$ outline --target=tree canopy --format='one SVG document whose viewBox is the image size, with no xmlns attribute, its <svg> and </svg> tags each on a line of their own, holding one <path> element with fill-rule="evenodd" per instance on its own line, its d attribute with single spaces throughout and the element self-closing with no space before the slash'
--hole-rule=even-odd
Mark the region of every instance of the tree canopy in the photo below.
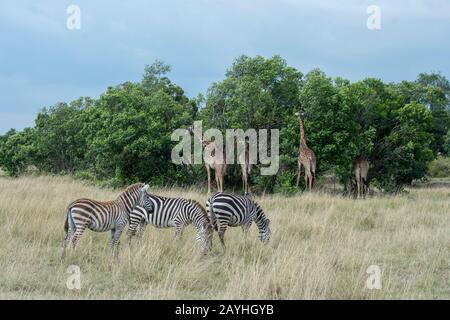
<svg viewBox="0 0 450 320">
<path fill-rule="evenodd" d="M 299 121 L 295 115 L 301 105 L 306 112 L 305 127 L 308 146 L 316 152 L 319 178 L 326 173 L 334 173 L 345 186 L 350 186 L 352 161 L 359 155 L 365 155 L 370 162 L 369 178 L 372 184 L 386 191 L 398 191 L 414 180 L 423 178 L 430 161 L 440 155 L 450 155 L 450 83 L 441 73 L 420 73 L 415 81 L 402 81 L 398 83 L 385 83 L 378 79 L 369 78 L 354 82 L 338 77 L 333 79 L 317 68 L 304 74 L 288 64 L 280 55 L 269 58 L 241 56 L 236 59 L 221 81 L 211 84 L 205 97 L 189 98 L 181 87 L 171 81 L 168 75 L 172 68 L 159 60 L 146 67 L 141 81 L 136 83 L 128 82 L 109 88 L 96 99 L 82 97 L 69 103 L 59 103 L 41 110 L 36 117 L 35 126 L 19 132 L 12 130 L 0 136 L 0 167 L 13 177 L 33 167 L 40 172 L 56 174 L 68 173 L 77 176 L 118 186 L 144 180 L 155 185 L 179 184 L 185 185 L 205 182 L 204 168 L 173 164 L 171 160 L 171 151 L 175 144 L 170 137 L 175 129 L 188 127 L 196 120 L 203 120 L 203 128 L 234 129 L 280 129 L 280 170 L 274 176 L 260 176 L 258 170 L 253 170 L 251 178 L 254 190 L 273 192 L 288 192 L 296 190 L 294 186 L 299 143 Z M 238 166 L 232 166 L 226 174 L 226 185 L 237 189 L 241 182 Z"/>
</svg>

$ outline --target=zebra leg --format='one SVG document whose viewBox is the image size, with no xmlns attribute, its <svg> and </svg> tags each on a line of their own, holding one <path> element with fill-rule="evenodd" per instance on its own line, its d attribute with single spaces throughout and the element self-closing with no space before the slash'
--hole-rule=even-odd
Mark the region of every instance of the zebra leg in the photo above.
<svg viewBox="0 0 450 320">
<path fill-rule="evenodd" d="M 141 220 L 137 233 L 137 237 L 140 239 L 142 239 L 144 232 L 145 232 L 146 226 L 147 225 L 144 220 Z"/>
<path fill-rule="evenodd" d="M 75 251 L 76 246 L 85 230 L 87 227 L 87 225 L 85 224 L 81 225 L 77 225 L 76 228 L 74 235 L 72 239 L 72 246 Z"/>
<path fill-rule="evenodd" d="M 71 215 L 71 211 L 70 208 L 67 212 L 65 228 L 66 228 L 66 234 L 65 238 L 63 242 L 62 254 L 61 255 L 61 260 L 64 260 L 66 255 L 66 250 L 67 246 L 71 239 L 73 235 L 75 230 L 75 226 L 72 219 Z"/>
<path fill-rule="evenodd" d="M 175 235 L 174 237 L 176 241 L 180 241 L 182 236 L 183 226 L 180 224 L 176 224 L 175 227 L 176 230 Z"/>
<path fill-rule="evenodd" d="M 252 224 L 252 221 L 245 223 L 242 227 L 242 229 L 244 233 L 244 237 L 245 241 L 247 241 L 248 237 L 249 230 Z"/>
<path fill-rule="evenodd" d="M 140 229 L 143 219 L 139 220 L 134 220 L 130 219 L 130 224 L 129 224 L 127 232 L 129 244 L 131 244 L 132 237 L 136 235 L 137 231 L 139 234 L 140 230 Z"/>
<path fill-rule="evenodd" d="M 243 233 L 244 231 L 245 236 L 247 236 L 247 235 L 252 223 L 252 221 L 245 223 L 242 227 Z"/>
<path fill-rule="evenodd" d="M 61 260 L 64 260 L 66 255 L 66 251 L 67 245 L 70 241 L 74 233 L 74 230 L 69 228 L 67 231 L 65 238 L 63 242 L 63 247 L 61 256 Z"/>
<path fill-rule="evenodd" d="M 219 227 L 218 232 L 219 238 L 221 242 L 224 252 L 226 248 L 224 240 L 224 236 L 226 229 L 226 227 Z"/>
<path fill-rule="evenodd" d="M 118 247 L 120 243 L 120 237 L 123 231 L 123 227 L 117 227 L 116 229 L 112 229 L 111 232 L 111 251 L 115 258 L 119 257 L 118 256 Z"/>
</svg>

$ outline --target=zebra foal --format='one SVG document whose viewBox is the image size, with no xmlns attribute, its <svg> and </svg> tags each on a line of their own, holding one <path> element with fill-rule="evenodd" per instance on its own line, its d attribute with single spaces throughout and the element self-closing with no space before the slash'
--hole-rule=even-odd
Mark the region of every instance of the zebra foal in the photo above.
<svg viewBox="0 0 450 320">
<path fill-rule="evenodd" d="M 259 230 L 259 239 L 264 243 L 268 243 L 271 236 L 271 231 L 269 227 L 270 221 L 266 216 L 262 208 L 253 200 L 247 197 L 221 192 L 212 195 L 207 201 L 206 206 L 212 224 L 218 232 L 221 243 L 225 250 L 224 235 L 227 227 L 232 227 L 241 226 L 246 233 L 254 221 Z"/>
<path fill-rule="evenodd" d="M 135 205 L 144 204 L 143 197 L 149 186 L 142 183 L 138 183 L 130 186 L 113 201 L 103 202 L 84 198 L 76 200 L 69 205 L 66 212 L 66 218 L 64 227 L 66 234 L 63 244 L 63 248 L 61 258 L 65 258 L 67 246 L 71 239 L 74 250 L 82 235 L 87 228 L 96 232 L 100 232 L 111 231 L 111 250 L 116 256 L 117 252 L 116 247 L 117 246 L 122 232 L 128 222 L 130 213 Z"/>
</svg>

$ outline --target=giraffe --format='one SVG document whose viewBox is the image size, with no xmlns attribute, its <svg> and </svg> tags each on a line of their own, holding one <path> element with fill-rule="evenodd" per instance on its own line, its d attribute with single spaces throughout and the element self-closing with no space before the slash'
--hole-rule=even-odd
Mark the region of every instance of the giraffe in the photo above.
<svg viewBox="0 0 450 320">
<path fill-rule="evenodd" d="M 316 157 L 314 152 L 307 146 L 305 133 L 304 126 L 304 121 L 305 113 L 302 108 L 301 111 L 294 114 L 299 118 L 300 135 L 299 154 L 297 162 L 298 169 L 297 174 L 296 186 L 298 187 L 300 179 L 302 164 L 305 170 L 305 186 L 307 189 L 309 185 L 309 192 L 315 183 L 316 173 Z"/>
<path fill-rule="evenodd" d="M 251 172 L 252 165 L 250 164 L 249 149 L 249 142 L 247 138 L 243 141 L 239 141 L 238 143 L 242 145 L 243 145 L 243 152 L 238 153 L 238 158 L 241 169 L 244 194 L 246 195 L 250 193 L 249 178 L 249 176 Z"/>
<path fill-rule="evenodd" d="M 203 138 L 202 136 L 198 136 L 194 130 L 193 126 L 189 126 L 187 131 L 199 141 L 211 157 L 205 157 L 205 168 L 207 172 L 208 182 L 208 194 L 212 193 L 211 192 L 211 169 L 215 171 L 215 179 L 218 191 L 223 193 L 223 184 L 224 176 L 226 168 L 225 159 L 222 150 L 217 149 L 214 142 Z"/>
<path fill-rule="evenodd" d="M 353 167 L 352 165 L 353 172 L 355 176 L 357 187 L 357 198 L 361 198 L 361 194 L 365 199 L 365 196 L 368 191 L 367 177 L 369 168 L 369 162 L 364 156 L 360 155 L 353 162 Z"/>
</svg>

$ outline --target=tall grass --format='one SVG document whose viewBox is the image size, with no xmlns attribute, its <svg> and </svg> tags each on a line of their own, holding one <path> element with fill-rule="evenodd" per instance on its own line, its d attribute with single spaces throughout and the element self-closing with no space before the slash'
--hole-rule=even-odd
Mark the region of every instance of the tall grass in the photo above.
<svg viewBox="0 0 450 320">
<path fill-rule="evenodd" d="M 119 191 L 92 187 L 66 177 L 25 177 L 14 179 L 0 178 L 0 298 L 152 299 L 377 299 L 450 298 L 449 264 L 450 256 L 450 189 L 412 189 L 408 195 L 369 198 L 364 201 L 317 193 L 286 197 L 273 195 L 257 198 L 271 220 L 273 234 L 271 244 L 266 247 L 258 241 L 255 225 L 246 237 L 240 228 L 229 228 L 226 234 L 227 250 L 224 254 L 215 233 L 212 252 L 205 257 L 195 242 L 195 228 L 186 228 L 181 242 L 174 241 L 174 229 L 159 230 L 149 226 L 142 241 L 135 241 L 131 247 L 123 236 L 118 262 L 113 262 L 108 249 L 109 233 L 96 233 L 88 231 L 84 234 L 75 253 L 70 250 L 65 263 L 59 260 L 64 233 L 63 226 L 66 205 L 78 197 L 88 197 L 101 200 L 115 199 Z M 205 202 L 207 194 L 194 190 L 169 189 L 151 191 L 168 196 L 181 196 Z M 370 265 L 378 265 L 382 271 L 380 291 L 366 289 L 367 269 Z M 81 270 L 81 290 L 69 290 L 66 286 L 68 265 L 78 265 Z"/>
</svg>

